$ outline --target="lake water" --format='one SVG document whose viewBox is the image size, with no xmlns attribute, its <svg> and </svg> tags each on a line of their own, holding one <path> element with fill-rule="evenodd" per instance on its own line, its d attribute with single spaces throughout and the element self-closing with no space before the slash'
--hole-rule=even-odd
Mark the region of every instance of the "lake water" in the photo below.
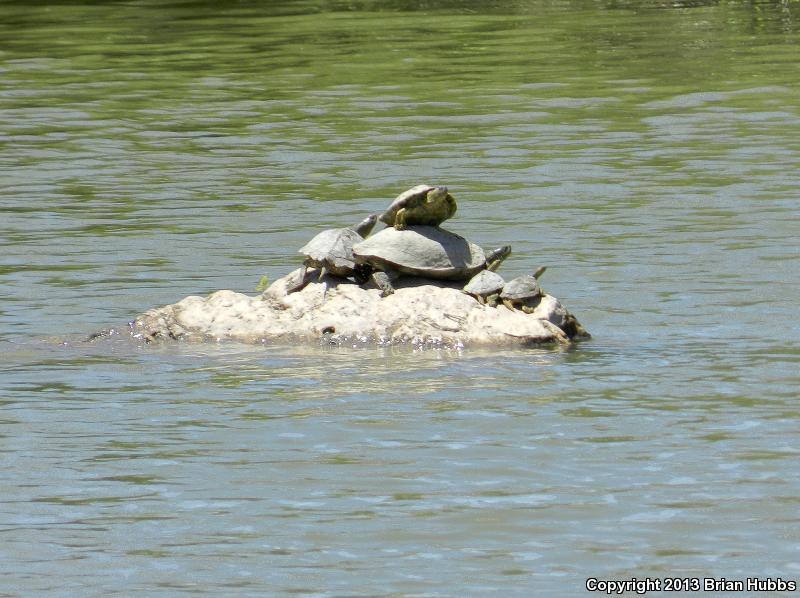
<svg viewBox="0 0 800 598">
<path fill-rule="evenodd" d="M 2 2 L 0 16 L 0 596 L 586 596 L 585 579 L 800 577 L 800 319 L 797 314 L 800 273 L 800 6 L 798 2 L 457 1 L 453 0 L 138 2 Z M 515 250 L 501 271 L 511 277 L 548 265 L 543 282 L 595 337 L 570 349 L 427 351 L 403 349 L 174 344 L 143 345 L 122 336 L 85 343 L 88 333 L 125 323 L 149 308 L 223 288 L 252 293 L 262 274 L 274 280 L 299 264 L 297 249 L 318 229 L 353 224 L 415 183 L 447 184 L 460 203 L 450 228 L 488 247 L 510 242 Z"/>
</svg>

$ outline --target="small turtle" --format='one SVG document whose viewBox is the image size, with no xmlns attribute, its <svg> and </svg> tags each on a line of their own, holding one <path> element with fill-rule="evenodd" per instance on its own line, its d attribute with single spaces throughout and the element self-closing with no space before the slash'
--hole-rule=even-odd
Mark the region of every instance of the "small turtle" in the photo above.
<svg viewBox="0 0 800 598">
<path fill-rule="evenodd" d="M 400 276 L 407 275 L 442 280 L 468 280 L 483 269 L 494 270 L 511 252 L 511 247 L 506 245 L 486 255 L 481 248 L 456 234 L 435 226 L 413 226 L 403 230 L 388 227 L 353 247 L 358 277 L 371 279 L 382 291 L 382 295 L 386 296 L 394 292 L 392 281 Z"/>
<path fill-rule="evenodd" d="M 346 228 L 330 229 L 320 232 L 298 251 L 306 256 L 304 263 L 305 269 L 297 276 L 290 286 L 288 293 L 303 289 L 317 272 L 320 280 L 327 274 L 345 278 L 353 276 L 355 265 L 353 253 L 353 246 L 362 241 L 371 231 L 377 221 L 377 214 L 372 214 L 366 218 L 354 228 Z"/>
<path fill-rule="evenodd" d="M 436 187 L 420 184 L 400 194 L 380 217 L 380 220 L 389 226 L 393 226 L 398 230 L 402 230 L 411 225 L 424 225 L 437 226 L 455 214 L 457 207 L 455 199 L 448 192 L 447 187 L 442 186 Z"/>
<path fill-rule="evenodd" d="M 500 294 L 500 298 L 504 305 L 510 309 L 519 309 L 526 313 L 533 313 L 540 300 L 543 293 L 538 283 L 538 279 L 545 271 L 547 267 L 540 267 L 531 275 L 526 275 L 515 278 L 505 284 Z"/>
<path fill-rule="evenodd" d="M 477 274 L 464 286 L 463 291 L 464 292 L 475 297 L 479 303 L 494 307 L 497 305 L 500 293 L 505 284 L 505 280 L 493 271 L 487 269 L 481 271 Z"/>
<path fill-rule="evenodd" d="M 561 326 L 561 328 L 570 339 L 586 339 L 591 338 L 591 334 L 588 333 L 572 314 L 567 314 Z"/>
</svg>

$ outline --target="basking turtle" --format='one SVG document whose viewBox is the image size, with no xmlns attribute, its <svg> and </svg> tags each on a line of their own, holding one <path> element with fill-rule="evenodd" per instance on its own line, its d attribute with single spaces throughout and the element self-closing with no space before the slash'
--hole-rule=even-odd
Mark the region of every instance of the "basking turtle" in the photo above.
<svg viewBox="0 0 800 598">
<path fill-rule="evenodd" d="M 515 278 L 505 284 L 499 296 L 505 306 L 511 309 L 519 309 L 526 313 L 532 313 L 538 304 L 543 293 L 538 284 L 538 279 L 545 271 L 547 267 L 540 267 L 531 275 L 526 275 Z"/>
<path fill-rule="evenodd" d="M 382 291 L 382 295 L 386 296 L 394 292 L 392 281 L 403 275 L 408 275 L 441 280 L 468 280 L 483 269 L 494 270 L 511 252 L 511 247 L 507 245 L 493 251 L 487 256 L 481 248 L 452 232 L 433 226 L 413 226 L 403 230 L 388 227 L 353 247 L 356 264 L 356 278 L 371 279 Z"/>
<path fill-rule="evenodd" d="M 304 288 L 310 281 L 314 274 L 318 272 L 318 278 L 321 279 L 327 274 L 345 278 L 353 276 L 355 264 L 353 254 L 353 246 L 362 241 L 371 231 L 377 221 L 377 214 L 372 214 L 366 218 L 354 228 L 344 228 L 330 229 L 320 232 L 298 251 L 306 256 L 304 263 L 305 268 L 302 272 L 291 284 L 287 292 L 293 292 Z"/>
<path fill-rule="evenodd" d="M 567 334 L 570 339 L 578 338 L 583 339 L 591 338 L 591 335 L 583 327 L 572 314 L 567 314 L 560 328 Z"/>
<path fill-rule="evenodd" d="M 436 187 L 420 184 L 400 194 L 380 217 L 380 220 L 390 226 L 394 226 L 398 230 L 402 230 L 411 225 L 424 225 L 437 226 L 455 214 L 457 207 L 455 199 L 448 192 L 447 187 L 442 186 Z"/>
<path fill-rule="evenodd" d="M 481 271 L 477 274 L 464 286 L 463 291 L 464 292 L 475 297 L 479 303 L 494 307 L 498 304 L 499 295 L 505 284 L 505 280 L 493 271 L 487 269 Z"/>
</svg>

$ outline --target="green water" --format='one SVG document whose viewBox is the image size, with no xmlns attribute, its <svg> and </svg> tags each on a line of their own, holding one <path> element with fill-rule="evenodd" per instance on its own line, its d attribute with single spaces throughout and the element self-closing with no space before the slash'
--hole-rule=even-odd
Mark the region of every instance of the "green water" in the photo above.
<svg viewBox="0 0 800 598">
<path fill-rule="evenodd" d="M 471 2 L 411 0 L 362 2 L 0 2 L 0 449 L 0 595 L 584 596 L 584 579 L 800 577 L 797 467 L 798 441 L 800 226 L 800 2 Z M 548 265 L 543 282 L 595 336 L 572 350 L 416 352 L 410 350 L 179 345 L 142 346 L 125 337 L 81 342 L 93 330 L 123 324 L 145 309 L 223 288 L 251 293 L 263 274 L 275 279 L 298 265 L 297 249 L 321 228 L 353 224 L 417 182 L 448 184 L 460 206 L 449 227 L 489 248 L 510 242 L 515 250 L 501 271 L 511 277 Z"/>
</svg>

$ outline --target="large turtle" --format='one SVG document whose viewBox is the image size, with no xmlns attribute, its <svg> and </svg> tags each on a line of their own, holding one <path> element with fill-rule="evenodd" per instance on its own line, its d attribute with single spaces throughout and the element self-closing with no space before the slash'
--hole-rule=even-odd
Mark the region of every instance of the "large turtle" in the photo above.
<svg viewBox="0 0 800 598">
<path fill-rule="evenodd" d="M 407 275 L 443 280 L 468 280 L 483 269 L 495 270 L 511 252 L 511 247 L 507 245 L 490 252 L 488 257 L 481 248 L 456 234 L 435 226 L 413 226 L 403 230 L 388 227 L 353 247 L 357 273 L 362 279 L 370 278 L 382 291 L 382 295 L 386 296 L 394 292 L 392 281 L 400 276 Z"/>
<path fill-rule="evenodd" d="M 510 309 L 519 309 L 526 313 L 533 313 L 540 300 L 543 293 L 538 284 L 538 279 L 545 271 L 547 267 L 541 266 L 531 275 L 526 275 L 515 278 L 505 284 L 499 297 L 503 304 Z"/>
<path fill-rule="evenodd" d="M 344 228 L 330 229 L 320 232 L 298 251 L 305 255 L 304 268 L 297 276 L 290 286 L 289 293 L 302 289 L 310 280 L 317 272 L 320 280 L 327 274 L 345 278 L 353 276 L 355 265 L 353 253 L 353 245 L 362 241 L 370 233 L 377 221 L 377 214 L 372 214 L 366 218 L 353 228 Z"/>
<path fill-rule="evenodd" d="M 498 274 L 490 270 L 482 270 L 470 279 L 470 281 L 462 288 L 464 292 L 476 298 L 479 303 L 493 307 L 497 306 L 499 295 L 505 284 L 505 280 Z"/>
<path fill-rule="evenodd" d="M 381 221 L 401 231 L 409 225 L 424 225 L 437 226 L 454 215 L 457 209 L 456 201 L 449 193 L 447 187 L 442 186 L 436 187 L 420 184 L 400 194 L 380 217 Z"/>
</svg>

